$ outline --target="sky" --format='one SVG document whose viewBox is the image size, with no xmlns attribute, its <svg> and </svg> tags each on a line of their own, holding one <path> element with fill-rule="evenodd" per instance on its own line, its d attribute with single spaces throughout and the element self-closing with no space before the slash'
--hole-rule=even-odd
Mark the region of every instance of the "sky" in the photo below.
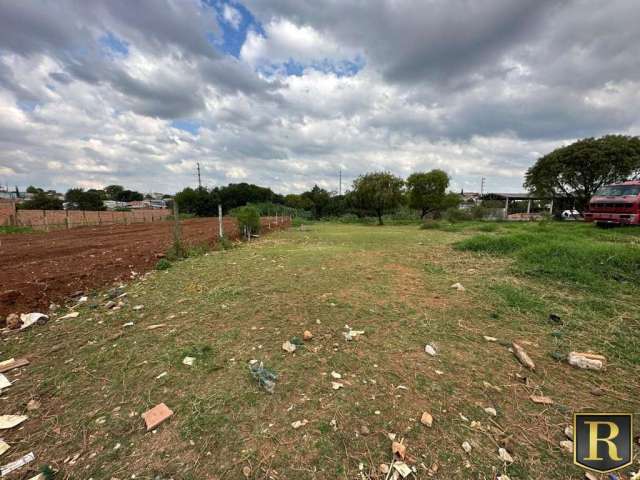
<svg viewBox="0 0 640 480">
<path fill-rule="evenodd" d="M 203 184 L 210 187 L 243 181 L 267 186 L 279 193 L 299 193 L 315 185 L 337 192 L 341 170 L 344 192 L 361 173 L 385 169 L 404 178 L 413 172 L 440 168 L 450 173 L 452 190 L 479 191 L 484 176 L 486 192 L 522 191 L 523 173 L 541 156 L 576 139 L 613 133 L 640 134 L 640 3 L 636 0 L 145 0 L 0 0 L 0 185 L 32 185 L 63 191 L 71 187 L 98 188 L 114 183 L 142 191 L 171 193 L 197 184 L 196 163 L 200 163 Z"/>
</svg>

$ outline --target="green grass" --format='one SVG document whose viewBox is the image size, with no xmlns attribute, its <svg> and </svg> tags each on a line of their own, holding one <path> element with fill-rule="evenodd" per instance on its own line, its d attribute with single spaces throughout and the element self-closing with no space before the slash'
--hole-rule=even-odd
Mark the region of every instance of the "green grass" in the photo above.
<svg viewBox="0 0 640 480">
<path fill-rule="evenodd" d="M 32 233 L 34 232 L 33 228 L 29 227 L 11 226 L 0 226 L 0 234 L 15 234 L 28 233 Z"/>
<path fill-rule="evenodd" d="M 79 318 L 49 322 L 5 337 L 1 359 L 29 354 L 33 362 L 20 373 L 7 373 L 15 383 L 3 393 L 5 413 L 28 413 L 24 428 L 2 432 L 12 449 L 4 455 L 8 462 L 33 449 L 40 464 L 52 464 L 63 478 L 200 478 L 243 479 L 242 467 L 251 468 L 250 478 L 315 479 L 360 478 L 360 463 L 366 478 L 379 479 L 378 466 L 391 460 L 389 433 L 404 439 L 418 478 L 430 478 L 424 468 L 438 463 L 440 477 L 462 479 L 493 478 L 495 472 L 508 473 L 511 479 L 579 479 L 583 474 L 557 446 L 574 410 L 639 412 L 640 318 L 636 278 L 621 262 L 634 261 L 639 236 L 633 230 L 601 231 L 588 225 L 463 222 L 423 231 L 415 225 L 382 227 L 318 222 L 272 234 L 234 249 L 192 256 L 126 286 L 127 304 L 118 311 L 81 307 Z M 605 373 L 577 370 L 553 358 L 552 354 L 586 349 L 606 355 L 610 365 Z M 248 361 L 257 358 L 279 374 L 273 395 L 265 392 L 249 374 Z M 153 433 L 145 431 L 140 413 L 163 401 L 176 413 Z M 520 340 L 536 363 L 536 373 L 525 371 L 503 344 L 484 341 L 483 335 L 495 336 L 505 343 Z M 505 435 L 513 437 L 515 464 L 504 467 L 497 457 L 497 445 Z M 281 343 L 309 329 L 315 337 L 292 355 L 282 351 Z M 593 248 L 600 260 L 565 258 L 577 242 L 584 253 Z M 545 409 L 527 400 L 532 393 L 550 395 L 556 404 Z M 367 332 L 356 341 L 347 342 L 342 335 L 346 325 Z M 435 425 L 428 429 L 418 422 L 423 410 L 433 413 Z M 332 390 L 330 372 L 341 372 L 344 389 Z M 33 397 L 42 403 L 41 409 L 26 412 L 25 405 Z M 435 343 L 439 354 L 432 358 L 423 351 L 426 343 Z M 493 423 L 482 409 L 490 405 L 499 412 Z M 309 424 L 295 431 L 290 423 L 304 418 Z M 461 450 L 463 440 L 474 444 L 471 456 Z M 561 316 L 561 325 L 547 320 L 551 311 Z M 181 364 L 184 356 L 196 357 L 193 367 Z M 596 386 L 607 392 L 603 397 L 588 393 Z M 80 452 L 80 459 L 73 465 L 63 460 Z M 464 293 L 450 288 L 457 281 L 466 286 Z M 610 278 L 620 268 L 626 278 Z M 538 259 L 556 251 L 556 259 Z M 483 381 L 498 387 L 501 392 L 485 387 Z M 527 386 L 515 374 L 527 375 Z M 359 434 L 365 425 L 370 434 Z"/>
</svg>

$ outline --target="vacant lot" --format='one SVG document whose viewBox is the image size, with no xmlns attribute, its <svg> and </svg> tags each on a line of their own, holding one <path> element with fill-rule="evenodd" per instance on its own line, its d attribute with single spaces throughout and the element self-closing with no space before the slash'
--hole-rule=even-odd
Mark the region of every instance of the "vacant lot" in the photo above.
<svg viewBox="0 0 640 480">
<path fill-rule="evenodd" d="M 50 303 L 63 301 L 72 293 L 102 286 L 118 281 L 129 279 L 135 274 L 145 272 L 152 268 L 158 260 L 158 256 L 166 252 L 172 242 L 173 221 L 159 221 L 152 223 L 88 227 L 55 231 L 48 233 L 22 233 L 0 234 L 0 293 L 13 289 L 21 294 L 10 302 L 0 300 L 0 315 L 36 310 L 46 311 Z M 211 247 L 218 239 L 218 219 L 207 218 L 181 221 L 184 242 L 189 246 L 204 245 Z M 235 220 L 225 217 L 223 225 L 228 238 L 235 239 L 239 234 Z M 269 219 L 263 219 L 264 224 L 269 224 Z"/>
<path fill-rule="evenodd" d="M 513 479 L 578 479 L 584 476 L 559 445 L 575 410 L 640 412 L 640 359 L 638 281 L 639 231 L 598 231 L 589 225 L 481 224 L 434 225 L 432 229 L 317 224 L 274 234 L 239 248 L 192 258 L 126 286 L 126 304 L 118 311 L 80 307 L 78 317 L 52 321 L 4 338 L 2 358 L 28 356 L 32 364 L 6 374 L 16 382 L 3 393 L 3 413 L 30 415 L 22 426 L 3 432 L 11 448 L 2 458 L 8 462 L 33 449 L 37 458 L 33 465 L 51 464 L 63 478 L 286 479 L 384 478 L 378 466 L 391 460 L 391 433 L 406 444 L 408 464 L 416 469 L 418 478 L 488 479 L 505 472 Z M 607 372 L 581 371 L 564 363 L 563 356 L 570 350 L 590 350 L 608 356 Z M 273 395 L 262 390 L 249 375 L 248 362 L 258 358 L 279 374 Z M 147 434 L 140 414 L 162 401 L 175 412 L 173 418 Z M 512 340 L 518 340 L 536 363 L 535 373 L 523 368 L 507 347 Z M 294 353 L 283 352 L 281 343 L 310 329 L 314 337 Z M 345 325 L 366 332 L 354 341 L 344 340 Z M 510 450 L 514 463 L 506 464 L 497 455 L 500 445 Z M 530 395 L 550 396 L 552 405 L 533 404 Z M 432 413 L 432 428 L 419 423 L 423 411 Z M 424 352 L 428 342 L 439 352 L 434 358 Z M 31 398 L 41 403 L 39 409 L 26 411 Z M 196 358 L 192 366 L 182 364 L 185 355 Z M 457 281 L 466 287 L 463 292 L 450 287 Z M 548 320 L 550 312 L 560 316 L 560 322 Z M 499 342 L 487 342 L 482 335 L 496 337 Z M 291 422 L 309 421 L 295 430 Z M 472 447 L 468 454 L 461 448 L 464 441 Z M 344 386 L 334 391 L 332 380 Z"/>
</svg>

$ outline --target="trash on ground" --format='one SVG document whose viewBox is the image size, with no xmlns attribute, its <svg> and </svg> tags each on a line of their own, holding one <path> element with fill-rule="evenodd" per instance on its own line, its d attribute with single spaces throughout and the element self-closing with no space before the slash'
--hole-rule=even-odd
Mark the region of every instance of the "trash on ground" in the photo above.
<svg viewBox="0 0 640 480">
<path fill-rule="evenodd" d="M 303 333 L 303 339 L 304 341 L 308 341 L 312 339 L 313 337 L 313 335 L 311 331 L 307 330 L 306 329 Z"/>
<path fill-rule="evenodd" d="M 4 374 L 0 374 L 0 393 L 3 389 L 7 388 L 12 385 L 12 384 Z"/>
<path fill-rule="evenodd" d="M 69 319 L 76 318 L 80 315 L 80 313 L 76 311 L 73 311 L 59 318 L 59 320 Z"/>
<path fill-rule="evenodd" d="M 283 350 L 289 353 L 292 353 L 296 351 L 297 347 L 297 346 L 288 340 L 284 342 L 283 341 L 282 348 Z"/>
<path fill-rule="evenodd" d="M 508 463 L 513 463 L 513 458 L 505 448 L 499 447 L 498 452 L 499 457 L 503 462 Z"/>
<path fill-rule="evenodd" d="M 551 398 L 547 396 L 532 395 L 529 397 L 531 401 L 537 404 L 550 405 L 552 405 L 554 402 Z"/>
<path fill-rule="evenodd" d="M 569 440 L 564 440 L 560 442 L 560 446 L 565 452 L 569 453 L 573 453 L 574 445 L 573 446 L 573 441 Z"/>
<path fill-rule="evenodd" d="M 484 411 L 488 414 L 494 417 L 498 416 L 497 415 L 497 412 L 495 408 L 491 407 L 486 407 L 488 408 L 484 408 Z"/>
<path fill-rule="evenodd" d="M 495 337 L 483 335 L 484 340 L 490 342 L 496 342 L 499 340 Z"/>
<path fill-rule="evenodd" d="M 0 415 L 0 429 L 9 429 L 15 427 L 23 422 L 29 418 L 23 415 Z"/>
<path fill-rule="evenodd" d="M 344 384 L 339 382 L 333 382 L 332 380 L 332 389 L 335 390 L 339 390 L 339 389 L 344 387 Z"/>
<path fill-rule="evenodd" d="M 6 452 L 10 447 L 3 439 L 0 439 L 0 456 Z"/>
<path fill-rule="evenodd" d="M 427 344 L 425 347 L 425 352 L 430 355 L 432 356 L 436 356 L 437 354 L 436 348 L 431 344 Z"/>
<path fill-rule="evenodd" d="M 250 363 L 250 372 L 253 378 L 258 382 L 260 386 L 270 393 L 273 393 L 275 386 L 275 381 L 278 377 L 276 373 L 272 370 L 264 366 L 263 362 L 259 362 L 255 360 Z"/>
<path fill-rule="evenodd" d="M 602 355 L 585 352 L 570 352 L 568 355 L 567 360 L 569 364 L 576 367 L 585 369 L 598 370 L 603 370 L 606 366 L 606 357 L 602 356 Z"/>
<path fill-rule="evenodd" d="M 560 316 L 554 313 L 550 313 L 548 317 L 549 320 L 554 323 L 561 324 L 563 323 Z"/>
<path fill-rule="evenodd" d="M 35 456 L 33 452 L 30 452 L 22 457 L 5 465 L 0 468 L 0 476 L 5 476 L 17 469 L 22 467 L 35 460 Z"/>
<path fill-rule="evenodd" d="M 159 379 L 160 379 L 167 375 L 169 373 L 165 371 L 161 373 L 154 378 Z"/>
<path fill-rule="evenodd" d="M 163 323 L 161 324 L 156 324 L 150 325 L 145 328 L 148 330 L 153 330 L 164 327 L 167 325 Z"/>
<path fill-rule="evenodd" d="M 401 442 L 393 441 L 392 444 L 392 453 L 396 456 L 403 460 L 405 459 L 406 451 L 406 446 Z"/>
<path fill-rule="evenodd" d="M 169 418 L 173 415 L 173 411 L 168 408 L 165 403 L 160 403 L 151 409 L 143 413 L 142 416 L 145 422 L 147 431 L 149 431 L 153 429 Z"/>
<path fill-rule="evenodd" d="M 17 368 L 24 366 L 29 365 L 30 362 L 25 358 L 20 358 L 16 359 L 12 358 L 11 359 L 0 362 L 0 374 L 11 370 Z"/>
<path fill-rule="evenodd" d="M 182 362 L 185 365 L 189 366 L 193 366 L 193 365 L 195 361 L 195 357 L 185 356 Z"/>
<path fill-rule="evenodd" d="M 28 328 L 34 324 L 43 325 L 48 321 L 49 317 L 44 314 L 36 312 L 32 312 L 34 313 L 22 314 L 20 316 L 21 323 L 20 328 L 22 330 Z"/>
<path fill-rule="evenodd" d="M 423 412 L 420 420 L 422 424 L 428 427 L 431 427 L 433 423 L 433 418 L 431 414 L 427 412 Z"/>
<path fill-rule="evenodd" d="M 450 289 L 451 288 L 456 289 L 456 290 L 461 291 L 465 291 L 465 287 L 460 283 L 458 282 L 451 285 Z"/>
<path fill-rule="evenodd" d="M 136 306 L 132 307 L 132 310 L 137 311 L 139 311 L 143 309 L 144 307 L 144 305 L 134 305 Z"/>
<path fill-rule="evenodd" d="M 462 443 L 462 447 L 463 449 L 466 453 L 470 453 L 472 449 L 472 448 L 469 442 L 467 441 L 466 441 Z"/>
<path fill-rule="evenodd" d="M 123 327 L 129 327 L 134 326 L 134 322 L 127 322 L 123 324 Z"/>
<path fill-rule="evenodd" d="M 414 472 L 412 470 L 406 463 L 397 461 L 392 464 L 394 470 L 398 472 L 402 477 L 402 478 L 406 478 Z"/>
<path fill-rule="evenodd" d="M 565 436 L 570 440 L 573 440 L 573 427 L 571 426 L 567 426 L 566 428 L 565 426 L 564 432 Z"/>
<path fill-rule="evenodd" d="M 513 352 L 516 357 L 522 365 L 531 370 L 535 370 L 535 364 L 524 349 L 524 348 L 515 342 L 513 342 L 512 345 Z"/>
<path fill-rule="evenodd" d="M 357 337 L 365 334 L 365 331 L 361 330 L 353 330 L 347 325 L 345 325 L 346 332 L 343 332 L 343 335 L 347 341 L 351 341 L 352 340 L 357 339 Z"/>
<path fill-rule="evenodd" d="M 339 373 L 334 371 L 331 372 L 331 377 L 335 379 L 341 379 L 342 377 L 343 376 Z"/>
<path fill-rule="evenodd" d="M 308 423 L 308 419 L 305 419 L 301 420 L 295 421 L 291 423 L 292 428 L 297 429 L 301 428 L 301 427 L 306 425 Z"/>
</svg>

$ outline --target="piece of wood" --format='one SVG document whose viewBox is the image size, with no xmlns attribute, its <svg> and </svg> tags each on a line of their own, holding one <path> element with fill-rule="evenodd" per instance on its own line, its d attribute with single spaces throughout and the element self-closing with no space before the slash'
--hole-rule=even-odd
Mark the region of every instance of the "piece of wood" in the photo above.
<svg viewBox="0 0 640 480">
<path fill-rule="evenodd" d="M 535 370 L 535 364 L 524 349 L 524 348 L 515 342 L 513 342 L 512 345 L 513 352 L 516 357 L 522 365 L 531 370 Z"/>
<path fill-rule="evenodd" d="M 552 399 L 550 397 L 544 396 L 532 395 L 529 397 L 531 401 L 537 404 L 550 405 L 554 403 Z"/>
<path fill-rule="evenodd" d="M 173 411 L 168 408 L 165 403 L 161 403 L 146 412 L 142 414 L 142 416 L 145 422 L 147 431 L 153 430 L 155 428 L 173 415 Z"/>
<path fill-rule="evenodd" d="M 11 359 L 0 363 L 0 374 L 23 366 L 29 365 L 30 362 L 25 358 L 19 358 L 17 359 Z"/>
</svg>

